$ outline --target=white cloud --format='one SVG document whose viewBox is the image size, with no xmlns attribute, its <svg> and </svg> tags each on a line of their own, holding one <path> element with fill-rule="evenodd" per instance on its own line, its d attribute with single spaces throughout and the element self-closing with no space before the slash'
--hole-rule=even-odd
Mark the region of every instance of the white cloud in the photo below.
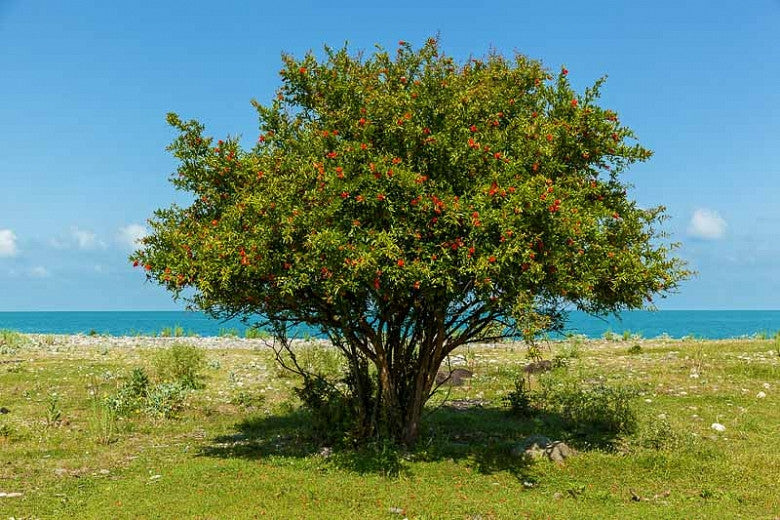
<svg viewBox="0 0 780 520">
<path fill-rule="evenodd" d="M 66 249 L 75 248 L 84 250 L 105 249 L 106 245 L 105 242 L 101 241 L 95 233 L 89 230 L 81 229 L 72 225 L 67 236 L 56 237 L 49 240 L 49 245 L 57 249 Z"/>
<path fill-rule="evenodd" d="M 706 240 L 714 240 L 722 238 L 725 234 L 727 223 L 716 211 L 703 208 L 701 208 L 694 211 L 688 226 L 688 234 L 694 237 Z"/>
<path fill-rule="evenodd" d="M 101 241 L 99 241 L 95 233 L 87 230 L 80 229 L 75 226 L 71 228 L 71 237 L 73 241 L 78 248 L 88 250 L 98 248 L 105 248 L 105 244 Z"/>
<path fill-rule="evenodd" d="M 46 268 L 42 266 L 36 266 L 29 269 L 28 273 L 30 277 L 37 278 L 46 278 L 50 276 L 50 272 Z"/>
<path fill-rule="evenodd" d="M 132 249 L 134 249 L 140 246 L 140 242 L 148 233 L 147 229 L 143 226 L 139 224 L 130 224 L 121 228 L 120 228 L 117 234 L 117 241 L 123 245 Z"/>
<path fill-rule="evenodd" d="M 0 229 L 0 257 L 9 257 L 17 255 L 18 250 L 16 242 L 16 235 L 11 229 Z"/>
</svg>

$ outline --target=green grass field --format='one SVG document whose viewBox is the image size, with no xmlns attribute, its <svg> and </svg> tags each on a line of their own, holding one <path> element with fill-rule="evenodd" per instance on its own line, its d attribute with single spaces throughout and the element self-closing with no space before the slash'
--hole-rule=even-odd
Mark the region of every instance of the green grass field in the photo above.
<svg viewBox="0 0 780 520">
<path fill-rule="evenodd" d="M 511 414 L 505 400 L 527 361 L 522 345 L 508 343 L 459 351 L 458 361 L 475 374 L 466 384 L 440 391 L 430 403 L 422 437 L 416 449 L 406 452 L 378 443 L 358 451 L 332 446 L 332 454 L 326 457 L 310 428 L 311 420 L 291 391 L 298 381 L 275 366 L 271 353 L 257 341 L 206 351 L 201 388 L 176 394 L 172 407 L 163 392 L 141 409 L 118 415 L 107 412 L 106 397 L 115 396 L 134 367 L 143 367 L 153 380 L 155 352 L 144 338 L 135 338 L 126 346 L 84 346 L 63 337 L 26 336 L 5 332 L 0 335 L 0 405 L 7 413 L 0 414 L 0 518 L 326 518 L 353 519 L 654 518 L 780 519 L 780 347 L 775 340 L 696 341 L 662 340 L 563 341 L 550 343 L 544 356 L 562 361 L 552 374 L 533 376 L 531 387 L 538 390 L 543 380 L 628 389 L 638 425 L 630 432 L 595 436 L 585 423 L 573 428 L 550 410 L 522 417 Z M 533 433 L 568 442 L 578 453 L 561 465 L 543 459 L 532 461 L 516 453 L 519 442 Z M 323 349 L 310 349 L 310 362 L 335 372 L 339 360 Z M 714 422 L 725 427 L 723 432 L 712 428 Z"/>
</svg>

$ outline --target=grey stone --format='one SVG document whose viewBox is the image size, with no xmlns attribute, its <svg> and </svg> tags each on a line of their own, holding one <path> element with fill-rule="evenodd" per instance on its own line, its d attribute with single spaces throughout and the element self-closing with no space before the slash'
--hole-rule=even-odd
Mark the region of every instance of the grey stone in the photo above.
<svg viewBox="0 0 780 520">
<path fill-rule="evenodd" d="M 322 447 L 319 452 L 319 455 L 323 457 L 324 458 L 329 458 L 332 454 L 332 448 L 330 447 Z"/>
<path fill-rule="evenodd" d="M 437 371 L 436 380 L 436 384 L 449 384 L 453 386 L 462 386 L 465 379 L 473 378 L 473 372 L 463 368 L 457 368 L 451 371 L 441 370 Z"/>
<path fill-rule="evenodd" d="M 563 442 L 559 441 L 551 444 L 545 449 L 545 455 L 549 460 L 560 463 L 564 462 L 568 458 L 574 455 L 574 451 L 567 445 Z"/>
<path fill-rule="evenodd" d="M 533 362 L 528 364 L 523 368 L 524 372 L 528 374 L 532 374 L 546 372 L 551 371 L 553 367 L 551 360 L 540 360 L 542 361 Z"/>
</svg>

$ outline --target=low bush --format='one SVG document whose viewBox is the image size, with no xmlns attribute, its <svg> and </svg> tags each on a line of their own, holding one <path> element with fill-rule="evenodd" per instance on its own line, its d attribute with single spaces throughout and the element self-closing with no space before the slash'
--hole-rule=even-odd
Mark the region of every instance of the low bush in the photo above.
<svg viewBox="0 0 780 520">
<path fill-rule="evenodd" d="M 637 395 L 636 390 L 620 385 L 612 385 L 602 381 L 592 383 L 566 374 L 562 376 L 554 371 L 540 378 L 540 388 L 537 398 L 546 411 L 558 414 L 568 429 L 581 433 L 600 433 L 612 435 L 631 434 L 636 430 L 637 422 L 636 414 L 631 402 Z"/>
<path fill-rule="evenodd" d="M 152 360 L 158 380 L 165 383 L 173 383 L 187 389 L 198 389 L 204 386 L 201 372 L 206 366 L 205 354 L 199 348 L 183 343 L 175 343 L 169 348 L 159 351 Z"/>
</svg>

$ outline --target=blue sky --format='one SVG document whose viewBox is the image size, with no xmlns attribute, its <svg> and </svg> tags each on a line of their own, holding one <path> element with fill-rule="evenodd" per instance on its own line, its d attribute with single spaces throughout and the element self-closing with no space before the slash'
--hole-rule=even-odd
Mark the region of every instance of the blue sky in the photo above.
<svg viewBox="0 0 780 520">
<path fill-rule="evenodd" d="M 537 2 L 395 2 L 373 7 L 371 2 L 82 2 L 0 1 L 0 310 L 54 310 L 179 309 L 166 292 L 150 284 L 126 262 L 133 241 L 154 209 L 187 199 L 166 181 L 176 165 L 164 149 L 174 135 L 163 119 L 169 110 L 204 122 L 210 135 L 257 135 L 257 121 L 249 100 L 269 101 L 277 85 L 281 52 L 300 54 L 349 41 L 351 48 L 371 50 L 375 42 L 392 48 L 400 38 L 418 45 L 438 31 L 444 51 L 461 59 L 495 49 L 503 53 L 521 52 L 554 69 L 565 64 L 579 89 L 607 73 L 603 99 L 656 155 L 652 160 L 631 170 L 625 179 L 635 185 L 632 194 L 642 205 L 666 204 L 670 218 L 665 227 L 682 246 L 678 253 L 700 274 L 677 294 L 658 304 L 663 309 L 778 309 L 780 289 L 780 168 L 778 158 L 780 139 L 780 1 Z"/>
</svg>

